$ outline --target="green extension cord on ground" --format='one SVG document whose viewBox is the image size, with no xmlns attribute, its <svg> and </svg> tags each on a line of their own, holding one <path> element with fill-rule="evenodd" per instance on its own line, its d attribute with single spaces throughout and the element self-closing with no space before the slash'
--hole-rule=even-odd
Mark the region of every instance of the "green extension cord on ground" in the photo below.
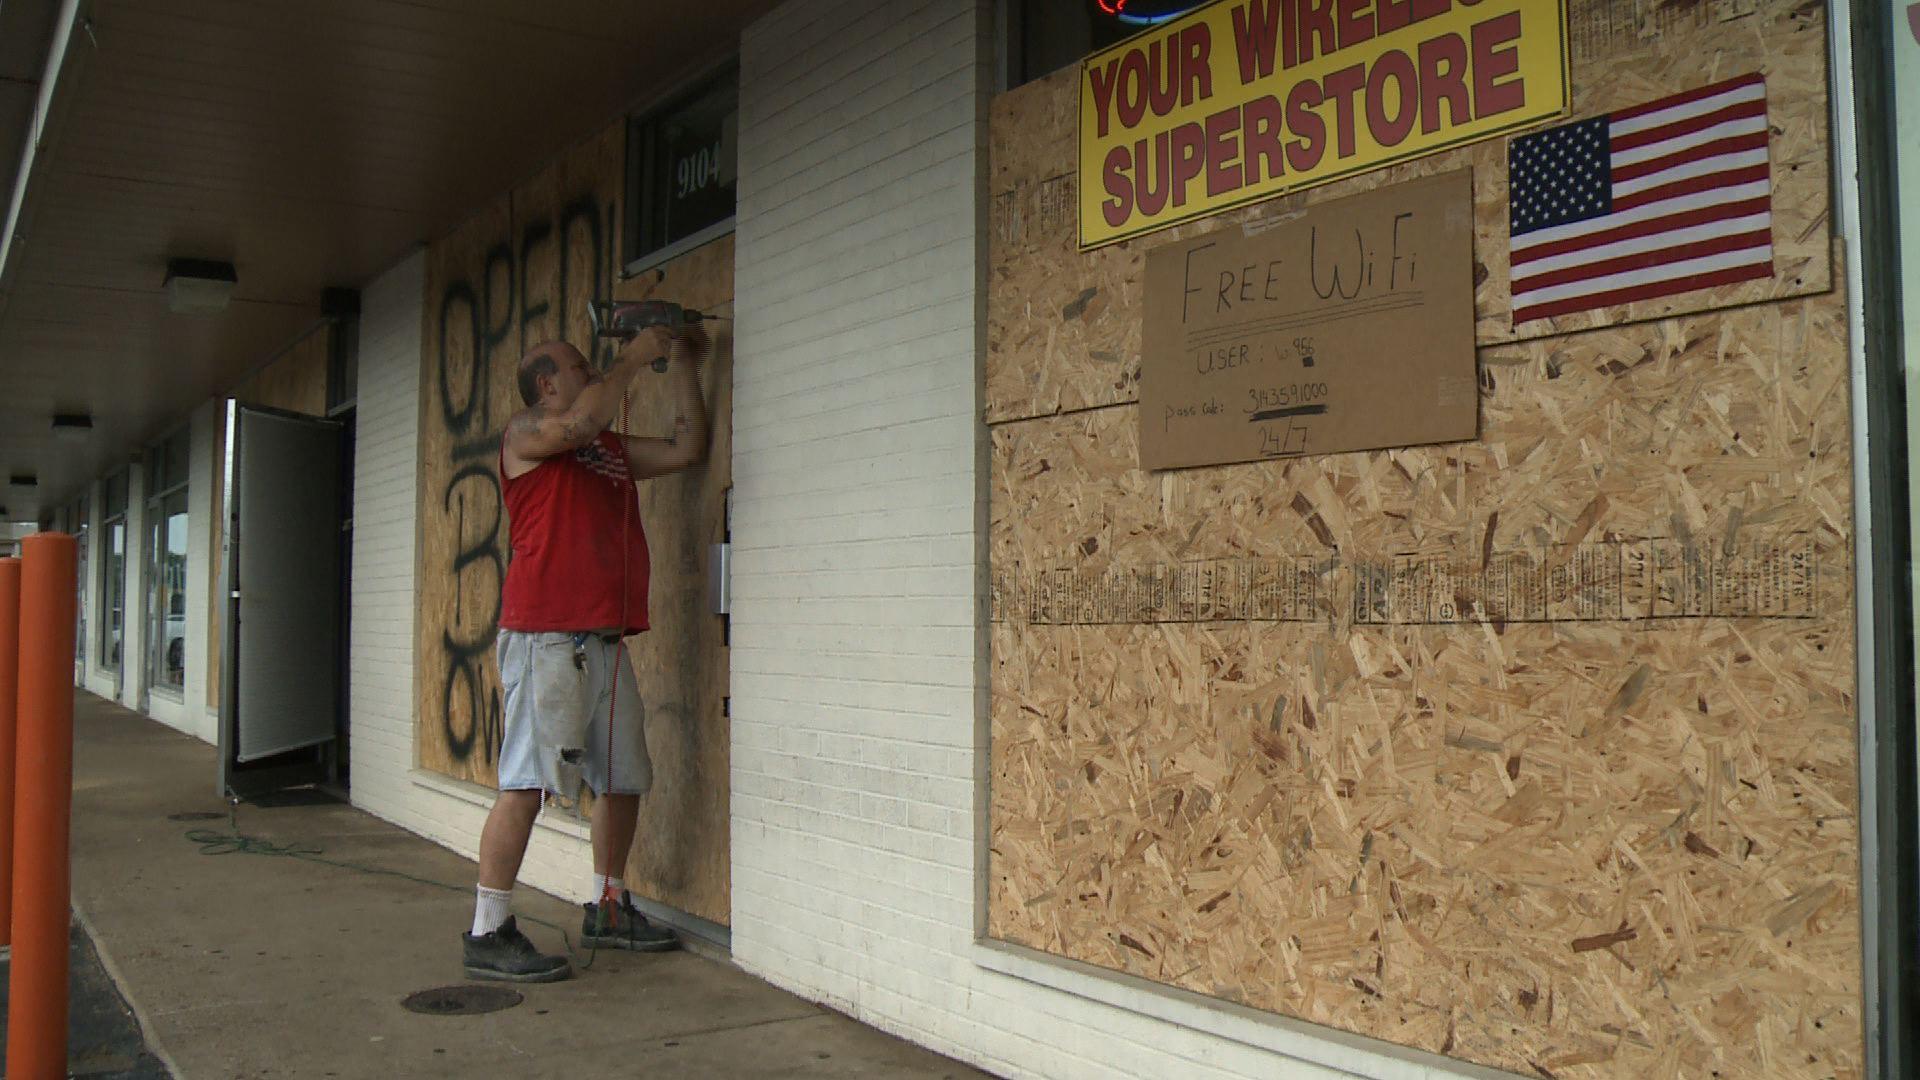
<svg viewBox="0 0 1920 1080">
<path fill-rule="evenodd" d="M 233 832 L 223 833 L 203 828 L 191 828 L 183 833 L 187 841 L 199 846 L 199 855 L 220 856 L 236 854 L 298 859 L 367 875 L 393 877 L 421 885 L 462 894 L 470 893 L 470 888 L 421 877 L 401 871 L 361 865 L 325 857 L 323 848 L 297 843 L 282 844 L 244 835 L 237 830 L 237 812 L 232 818 Z M 564 928 L 536 917 L 523 916 L 523 921 L 549 929 L 560 935 L 570 961 L 581 971 L 590 970 L 599 949 L 591 950 L 586 961 L 582 964 L 572 945 L 570 936 Z"/>
</svg>

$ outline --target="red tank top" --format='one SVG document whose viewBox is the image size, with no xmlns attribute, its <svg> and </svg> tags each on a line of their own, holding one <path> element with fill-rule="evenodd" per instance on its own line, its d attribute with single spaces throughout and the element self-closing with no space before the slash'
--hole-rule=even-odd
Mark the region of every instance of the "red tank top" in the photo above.
<svg viewBox="0 0 1920 1080">
<path fill-rule="evenodd" d="M 576 451 L 553 455 L 516 479 L 506 477 L 503 441 L 500 467 L 509 522 L 510 553 L 502 597 L 499 627 L 519 631 L 586 631 L 616 627 L 631 635 L 648 629 L 649 550 L 638 512 L 635 488 L 618 434 L 603 431 L 593 443 Z M 623 567 L 623 513 L 626 532 Z"/>
</svg>

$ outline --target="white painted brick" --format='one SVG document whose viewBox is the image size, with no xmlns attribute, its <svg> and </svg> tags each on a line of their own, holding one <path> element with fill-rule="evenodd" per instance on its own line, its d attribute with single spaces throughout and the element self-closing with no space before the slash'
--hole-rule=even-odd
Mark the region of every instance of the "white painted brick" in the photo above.
<svg viewBox="0 0 1920 1080">
<path fill-rule="evenodd" d="M 735 958 L 770 981 L 1009 1077 L 1328 1077 L 1345 1074 L 984 968 L 972 939 L 981 691 L 979 571 L 984 434 L 979 421 L 980 178 L 986 79 L 983 7 L 921 0 L 791 0 L 743 35 L 734 418 L 733 899 Z"/>
<path fill-rule="evenodd" d="M 905 52 L 913 43 L 938 33 L 939 24 L 966 17 L 967 11 L 933 0 L 918 0 L 914 9 L 897 4 L 884 24 L 869 28 L 868 34 L 846 34 L 846 24 L 831 14 L 797 32 L 781 32 L 779 39 L 789 50 L 804 51 L 812 63 L 769 75 L 765 95 L 743 105 L 743 120 L 772 131 L 785 125 L 782 113 L 791 108 L 811 120 L 845 111 L 846 102 L 866 99 L 876 83 L 892 83 L 880 87 L 880 98 L 900 96 L 898 81 L 926 64 L 928 56 Z M 902 53 L 902 64 L 872 65 L 872 55 Z M 954 31 L 965 32 L 964 24 Z"/>
<path fill-rule="evenodd" d="M 916 126 L 901 129 L 905 134 L 869 147 L 857 142 L 863 134 L 859 129 L 845 129 L 821 143 L 819 150 L 835 148 L 828 170 L 810 182 L 801 180 L 770 188 L 765 197 L 743 192 L 740 209 L 773 226 L 793 225 L 808 220 L 802 213 L 809 202 L 836 203 L 878 194 L 886 185 L 901 184 L 907 193 L 922 197 L 965 180 L 943 156 L 972 138 L 969 129 Z M 927 100 L 923 103 L 930 113 L 952 105 L 952 101 Z M 913 227 L 901 221 L 899 229 Z M 788 244 L 797 238 L 784 238 Z"/>
<path fill-rule="evenodd" d="M 853 431 L 824 445 L 802 441 L 773 442 L 779 432 L 768 434 L 769 448 L 756 453 L 735 450 L 736 508 L 747 495 L 777 491 L 781 479 L 797 470 L 821 470 L 906 451 L 944 452 L 942 465 L 929 469 L 929 475 L 943 475 L 954 463 L 954 457 L 973 453 L 970 423 L 948 421 Z M 736 421 L 749 410 L 736 406 Z M 739 477 L 742 465 L 749 466 L 747 478 Z M 957 521 L 952 525 L 963 532 L 971 529 Z"/>
<path fill-rule="evenodd" d="M 816 341 L 841 351 L 841 356 L 829 357 L 835 363 L 855 354 L 860 344 L 856 338 L 833 340 L 835 334 L 898 332 L 921 348 L 927 348 L 927 333 L 952 327 L 955 313 L 938 303 L 951 298 L 928 289 L 924 279 L 890 279 L 878 283 L 886 289 L 873 296 L 860 298 L 874 303 L 851 307 L 836 307 L 817 319 L 796 322 L 815 304 L 806 304 L 806 298 L 792 298 L 785 310 L 792 314 L 788 322 L 768 332 L 768 346 L 794 346 Z M 809 358 L 804 354 L 798 357 L 786 357 L 774 371 Z M 750 300 L 740 300 L 734 306 L 745 310 Z M 880 326 L 886 319 L 905 319 Z"/>
<path fill-rule="evenodd" d="M 183 691 L 185 730 L 208 743 L 217 739 L 217 718 L 210 713 L 220 704 L 218 687 L 209 685 L 209 656 L 221 648 L 209 619 L 209 607 L 218 590 L 218 567 L 210 549 L 213 523 L 220 509 L 214 502 L 214 483 L 219 465 L 214 454 L 218 431 L 224 420 L 217 402 L 209 401 L 193 412 L 190 422 L 189 450 L 188 589 L 185 630 L 185 685 Z"/>
<path fill-rule="evenodd" d="M 975 214 L 970 208 L 931 213 L 904 230 L 888 214 L 965 181 L 943 169 L 914 172 L 865 195 L 861 199 L 800 222 L 780 237 L 785 250 L 770 251 L 762 272 L 773 279 L 784 273 L 816 273 L 824 259 L 868 258 L 874 244 L 889 261 L 910 254 L 916 246 L 929 247 L 970 233 Z"/>
<path fill-rule="evenodd" d="M 414 610 L 422 318 L 426 284 L 424 255 L 416 253 L 363 289 L 356 433 L 353 590 L 350 653 L 350 701 L 352 732 L 352 793 L 355 805 L 470 857 L 477 852 L 479 834 L 492 793 L 471 793 L 461 798 L 422 783 L 414 771 Z M 537 829 L 521 874 L 521 883 L 570 897 L 591 862 L 585 841 L 543 826 Z"/>
<path fill-rule="evenodd" d="M 979 424 L 979 208 L 986 78 L 983 0 L 790 0 L 743 35 L 736 304 L 732 813 L 735 958 L 771 982 L 1007 1076 L 1331 1077 L 1337 1073 L 982 967 L 973 937 L 980 678 L 979 526 L 984 435 Z M 355 803 L 470 856 L 490 797 L 413 771 L 413 594 L 424 260 L 416 254 L 363 293 L 352 659 Z M 529 850 L 522 881 L 566 895 L 586 865 L 586 843 L 573 833 L 542 826 Z"/>
<path fill-rule="evenodd" d="M 750 409 L 765 406 L 814 413 L 830 407 L 867 407 L 890 404 L 904 398 L 951 392 L 971 385 L 971 365 L 952 351 L 940 351 L 929 345 L 903 356 L 885 371 L 830 381 L 819 380 L 817 371 L 799 369 L 782 386 L 762 385 L 746 403 Z M 929 326 L 920 331 L 924 338 L 942 332 L 938 326 Z M 971 334 L 965 328 L 946 331 L 958 339 Z M 837 350 L 834 358 L 844 363 L 845 353 Z M 832 371 L 839 364 L 829 364 L 825 370 Z"/>
<path fill-rule="evenodd" d="M 774 315 L 785 320 L 764 348 L 781 350 L 780 372 L 788 377 L 781 383 L 749 384 L 745 401 L 736 401 L 736 408 L 756 409 L 782 395 L 826 388 L 858 371 L 862 383 L 892 370 L 941 361 L 965 368 L 972 362 L 967 345 L 972 327 L 956 322 L 956 314 L 943 305 L 952 298 L 950 282 L 924 277 L 906 277 L 882 267 L 858 279 L 827 284 L 816 298 L 796 298 Z M 805 310 L 818 304 L 834 308 L 831 324 L 794 322 Z M 886 292 L 873 303 L 850 303 L 845 297 L 860 290 L 863 281 Z"/>
</svg>

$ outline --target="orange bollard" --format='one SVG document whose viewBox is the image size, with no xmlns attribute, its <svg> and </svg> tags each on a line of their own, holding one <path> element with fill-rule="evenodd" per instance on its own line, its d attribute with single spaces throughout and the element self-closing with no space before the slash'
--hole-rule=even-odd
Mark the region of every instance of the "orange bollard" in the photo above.
<svg viewBox="0 0 1920 1080">
<path fill-rule="evenodd" d="M 11 944 L 11 905 L 16 712 L 19 638 L 18 630 L 20 575 L 20 559 L 0 557 L 0 949 Z"/>
<path fill-rule="evenodd" d="M 69 990 L 70 863 L 69 858 L 73 744 L 76 541 L 69 535 L 47 533 L 22 539 L 14 840 L 13 945 L 10 975 L 6 1075 L 17 1080 L 55 1080 L 66 1075 Z"/>
<path fill-rule="evenodd" d="M 19 695 L 19 559 L 0 559 L 0 950 L 13 944 L 13 706 Z"/>
</svg>

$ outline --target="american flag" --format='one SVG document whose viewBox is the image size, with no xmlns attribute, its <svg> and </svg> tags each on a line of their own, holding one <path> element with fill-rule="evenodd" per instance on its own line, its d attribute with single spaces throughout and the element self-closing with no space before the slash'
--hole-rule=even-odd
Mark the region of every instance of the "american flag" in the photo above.
<svg viewBox="0 0 1920 1080">
<path fill-rule="evenodd" d="M 616 484 L 632 483 L 632 479 L 619 437 L 605 431 L 592 442 L 574 451 L 575 460 L 594 473 Z"/>
<path fill-rule="evenodd" d="M 1516 138 L 1509 146 L 1513 323 L 1772 276 L 1768 129 L 1764 77 L 1754 73 L 1625 110 Z"/>
</svg>

